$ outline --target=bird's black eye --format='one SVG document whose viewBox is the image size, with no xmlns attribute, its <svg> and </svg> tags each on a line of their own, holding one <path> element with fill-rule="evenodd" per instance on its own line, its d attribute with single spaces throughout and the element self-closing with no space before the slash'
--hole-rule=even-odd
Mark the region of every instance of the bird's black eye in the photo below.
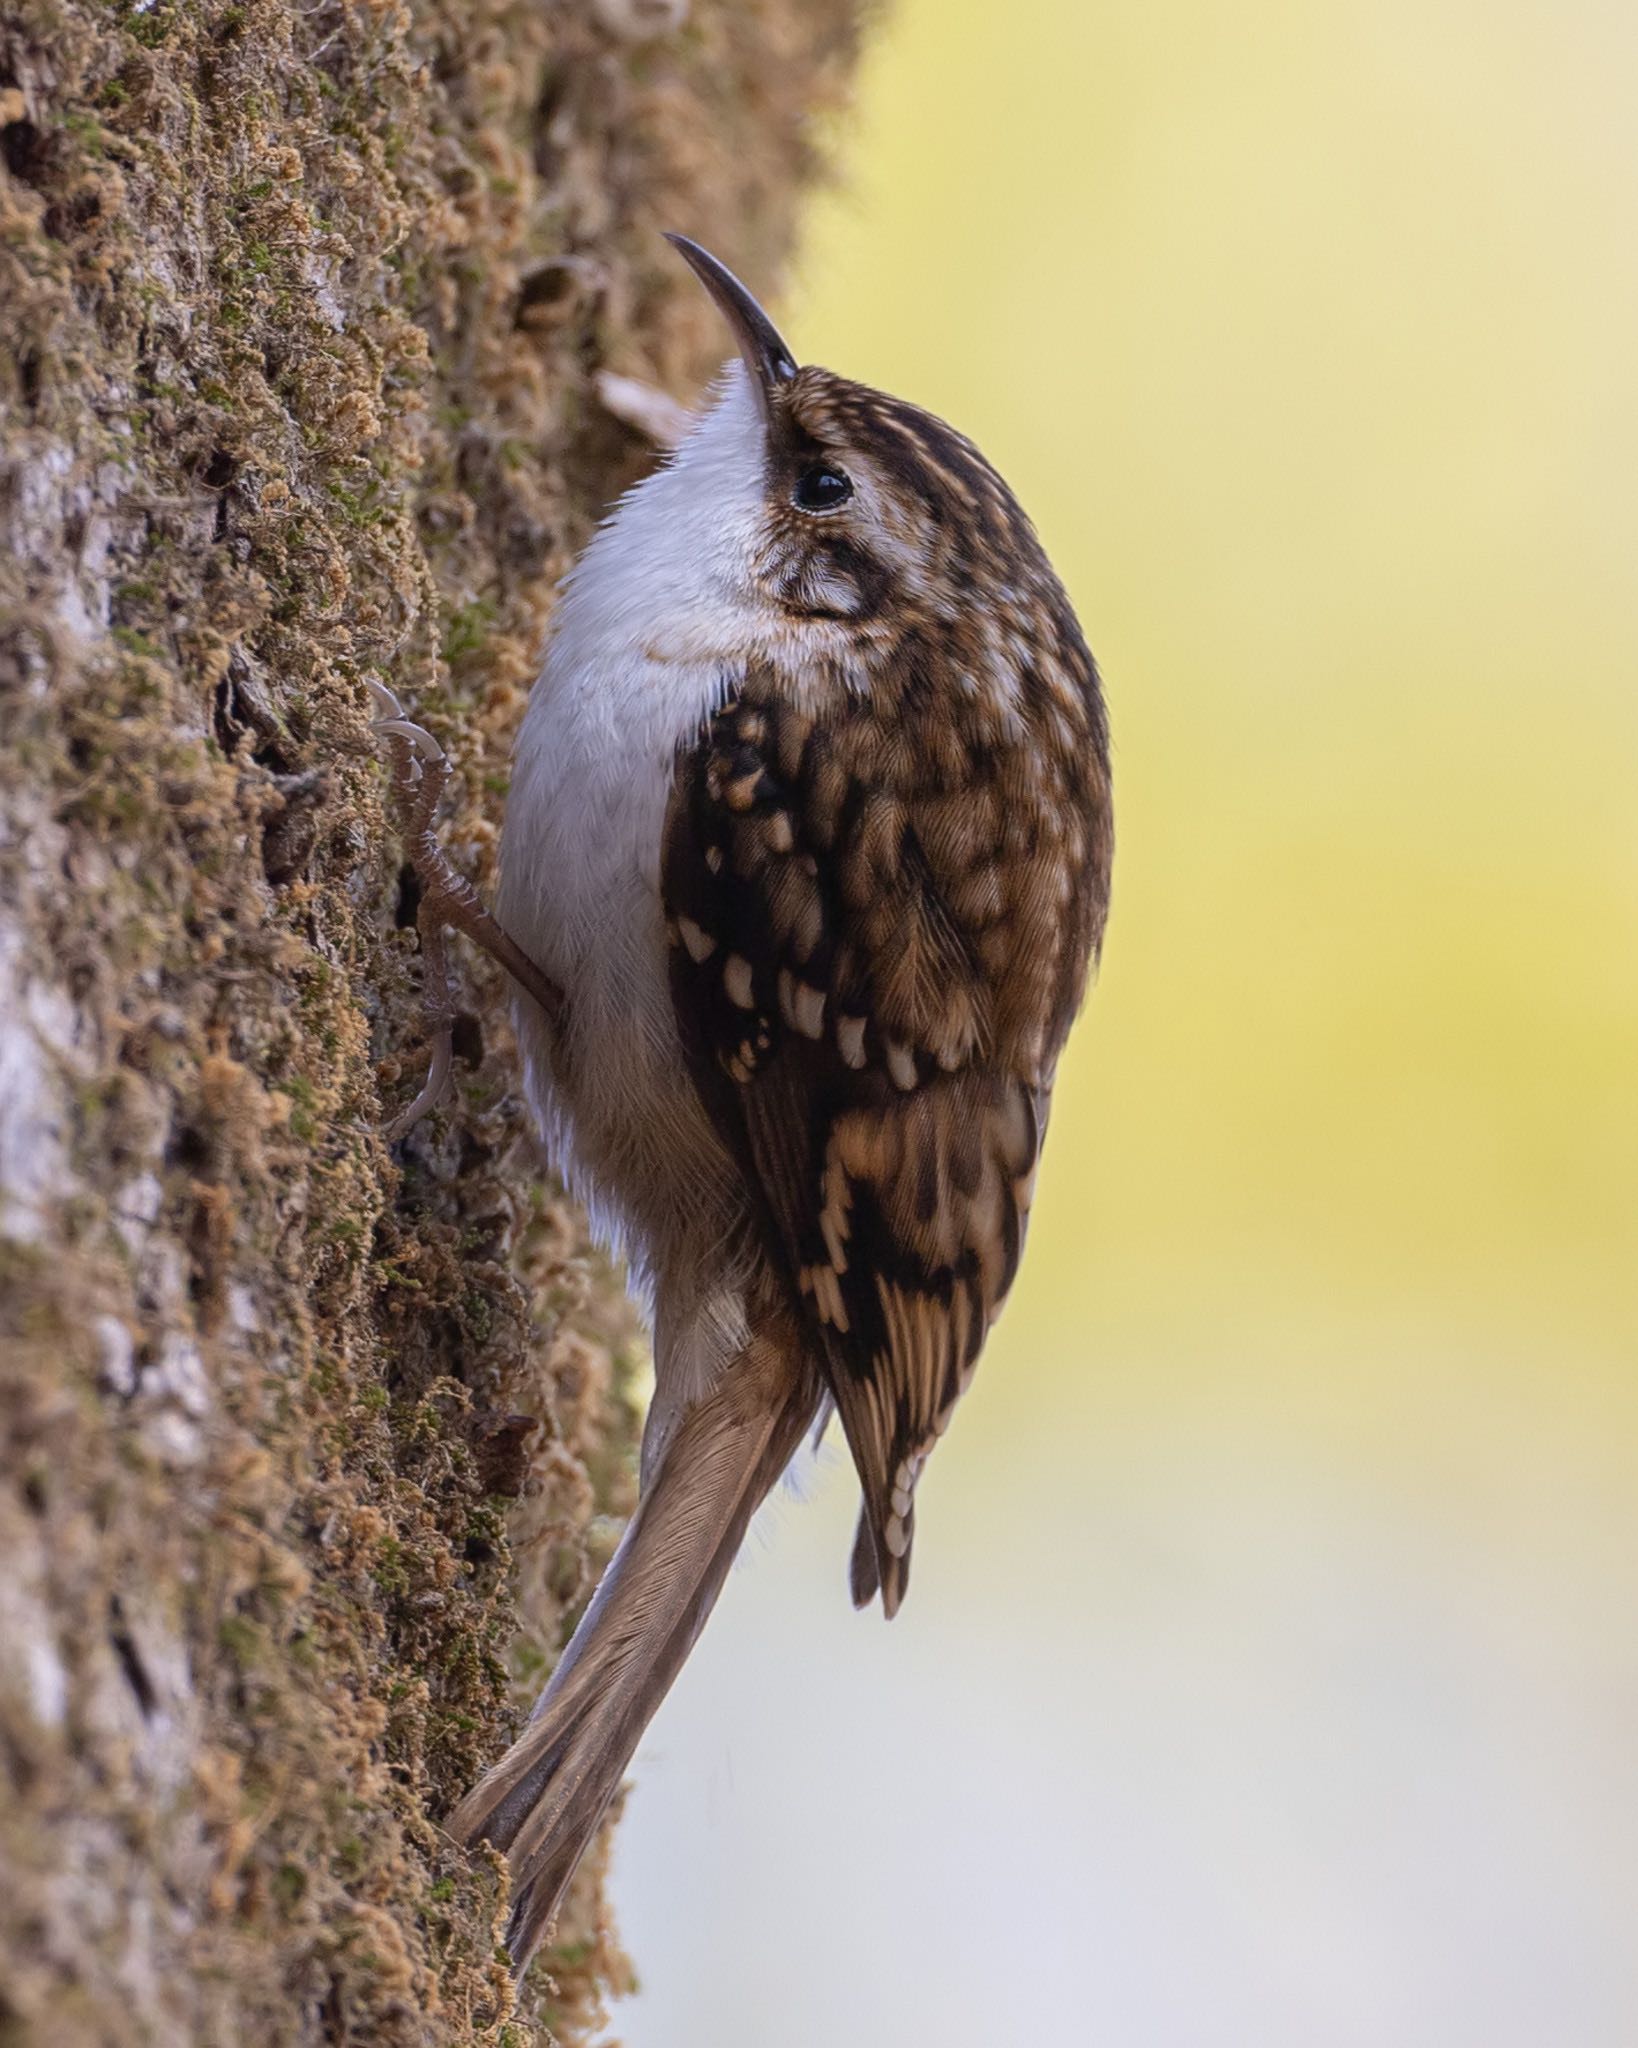
<svg viewBox="0 0 1638 2048">
<path fill-rule="evenodd" d="M 854 486 L 846 475 L 832 466 L 823 463 L 810 465 L 798 475 L 792 494 L 792 502 L 797 508 L 810 513 L 828 512 L 842 506 L 853 494 Z"/>
</svg>

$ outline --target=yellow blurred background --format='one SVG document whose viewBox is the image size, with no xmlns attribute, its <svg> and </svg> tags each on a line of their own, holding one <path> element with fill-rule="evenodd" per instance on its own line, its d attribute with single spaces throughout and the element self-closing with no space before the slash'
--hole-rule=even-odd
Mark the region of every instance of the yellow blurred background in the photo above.
<svg viewBox="0 0 1638 2048">
<path fill-rule="evenodd" d="M 924 402 L 978 439 L 1034 514 L 1102 662 L 1116 731 L 1117 888 L 1102 980 L 1065 1063 L 1023 1279 L 922 1491 L 915 1592 L 892 1630 L 846 1606 L 853 1482 L 835 1454 L 743 1571 L 640 1756 L 615 1887 L 646 1989 L 617 2020 L 629 2048 L 989 2048 L 1019 2042 L 1436 2048 L 1624 2048 L 1638 2039 L 1638 10 L 1598 0 L 1097 8 L 1063 0 L 901 0 L 876 40 L 841 148 L 847 183 L 817 208 L 784 328 L 797 353 Z"/>
</svg>

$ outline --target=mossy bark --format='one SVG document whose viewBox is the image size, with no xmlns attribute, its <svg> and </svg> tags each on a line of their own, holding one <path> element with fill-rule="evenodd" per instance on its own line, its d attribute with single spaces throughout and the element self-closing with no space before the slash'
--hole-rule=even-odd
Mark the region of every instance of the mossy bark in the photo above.
<svg viewBox="0 0 1638 2048">
<path fill-rule="evenodd" d="M 509 754 L 555 582 L 605 503 L 649 458 L 595 395 L 604 368 L 690 394 L 722 346 L 701 296 L 657 237 L 661 225 L 696 231 L 760 281 L 778 274 L 797 193 L 817 168 L 810 120 L 842 90 L 855 42 L 854 0 L 343 0 L 22 0 L 0 13 L 0 2030 L 3 2044 L 453 2043 L 582 2038 L 625 1969 L 588 1867 L 545 1964 L 515 2006 L 497 1951 L 504 1879 L 451 1850 L 436 1819 L 507 1735 L 519 1682 L 537 1678 L 581 1604 L 631 1499 L 634 1419 L 623 1376 L 640 1334 L 530 1150 L 495 976 L 463 954 L 457 1099 L 393 1153 L 381 1127 L 420 1078 L 419 960 L 362 679 L 380 674 L 442 739 L 456 764 L 445 837 L 479 884 L 488 884 Z"/>
</svg>

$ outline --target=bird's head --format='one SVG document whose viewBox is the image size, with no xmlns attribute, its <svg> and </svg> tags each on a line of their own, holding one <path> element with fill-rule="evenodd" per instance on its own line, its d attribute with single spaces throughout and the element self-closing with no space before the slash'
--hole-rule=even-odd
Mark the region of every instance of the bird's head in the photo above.
<svg viewBox="0 0 1638 2048">
<path fill-rule="evenodd" d="M 754 297 L 715 257 L 682 235 L 669 239 L 700 279 L 725 319 L 739 352 L 715 403 L 673 458 L 667 496 L 703 523 L 720 518 L 720 536 L 701 547 L 715 559 L 704 567 L 738 583 L 743 601 L 787 634 L 894 640 L 921 623 L 935 631 L 989 600 L 1027 599 L 1035 579 L 1051 576 L 1028 521 L 1005 484 L 969 441 L 919 408 L 797 359 Z"/>
</svg>

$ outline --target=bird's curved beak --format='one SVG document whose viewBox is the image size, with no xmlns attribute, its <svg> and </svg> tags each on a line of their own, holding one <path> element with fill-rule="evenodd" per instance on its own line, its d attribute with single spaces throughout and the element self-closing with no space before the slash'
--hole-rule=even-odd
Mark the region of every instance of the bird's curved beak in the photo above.
<svg viewBox="0 0 1638 2048">
<path fill-rule="evenodd" d="M 664 238 L 675 247 L 697 276 L 726 319 L 749 373 L 765 418 L 771 419 L 773 400 L 779 389 L 797 376 L 797 363 L 769 318 L 745 286 L 716 258 L 688 237 L 668 232 Z"/>
</svg>

